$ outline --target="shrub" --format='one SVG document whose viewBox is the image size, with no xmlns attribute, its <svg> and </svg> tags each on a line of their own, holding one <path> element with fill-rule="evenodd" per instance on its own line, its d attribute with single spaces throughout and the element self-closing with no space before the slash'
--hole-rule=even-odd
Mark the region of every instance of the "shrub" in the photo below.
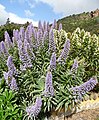
<svg viewBox="0 0 99 120">
<path fill-rule="evenodd" d="M 30 25 L 26 28 L 26 30 L 22 27 L 21 26 L 20 31 L 16 30 L 13 31 L 13 40 L 12 42 L 9 36 L 9 35 L 6 31 L 5 34 L 5 42 L 2 41 L 0 44 L 1 53 L 0 58 L 1 62 L 0 65 L 1 79 L 2 77 L 1 83 L 1 87 L 4 88 L 10 89 L 14 92 L 17 93 L 17 104 L 21 106 L 24 113 L 24 117 L 23 119 L 35 118 L 42 119 L 42 114 L 46 116 L 48 112 L 49 114 L 52 110 L 56 110 L 61 108 L 65 105 L 65 110 L 69 108 L 71 105 L 71 108 L 76 106 L 75 105 L 81 100 L 83 100 L 83 97 L 90 91 L 86 89 L 90 88 L 91 91 L 94 88 L 97 83 L 97 78 L 90 75 L 86 76 L 86 72 L 85 61 L 88 65 L 89 63 L 89 57 L 85 57 L 85 59 L 83 59 L 83 53 L 81 54 L 80 48 L 85 49 L 90 46 L 86 46 L 88 43 L 87 42 L 85 46 L 86 39 L 83 44 L 84 46 L 83 46 L 79 43 L 80 37 L 77 38 L 79 39 L 75 39 L 75 36 L 77 36 L 78 32 L 75 32 L 79 30 L 77 30 L 71 35 L 68 38 L 69 34 L 66 33 L 66 32 L 62 30 L 62 26 L 58 28 L 60 29 L 58 30 L 54 30 L 57 28 L 57 24 L 55 20 L 54 22 L 50 28 L 49 23 L 42 25 L 40 21 L 38 27 L 38 29 L 34 28 L 32 24 L 28 24 Z M 84 84 L 84 79 L 89 77 L 93 77 L 88 82 L 88 87 L 85 82 Z M 97 52 L 97 47 L 95 43 L 94 54 L 95 53 Z M 95 38 L 93 37 L 97 42 L 97 37 L 96 35 Z M 90 63 L 88 71 L 89 70 L 90 70 L 91 65 Z M 88 40 L 93 38 L 89 37 L 88 35 Z M 86 35 L 85 31 L 84 33 L 81 33 L 81 35 L 84 34 Z M 92 75 L 97 75 L 97 72 L 94 74 Z M 77 51 L 74 51 L 76 47 Z M 90 52 L 87 50 L 88 51 L 87 56 Z M 76 86 L 78 88 L 75 90 Z M 94 44 L 91 43 L 91 45 L 94 45 Z M 96 68 L 97 70 L 97 66 L 95 66 Z M 81 93 L 84 92 L 83 94 Z"/>
</svg>

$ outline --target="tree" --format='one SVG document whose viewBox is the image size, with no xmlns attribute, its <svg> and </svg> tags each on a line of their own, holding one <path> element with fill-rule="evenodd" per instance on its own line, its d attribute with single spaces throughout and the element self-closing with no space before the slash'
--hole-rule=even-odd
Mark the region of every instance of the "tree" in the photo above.
<svg viewBox="0 0 99 120">
<path fill-rule="evenodd" d="M 10 22 L 10 19 L 8 17 L 6 23 L 7 24 L 11 23 Z"/>
</svg>

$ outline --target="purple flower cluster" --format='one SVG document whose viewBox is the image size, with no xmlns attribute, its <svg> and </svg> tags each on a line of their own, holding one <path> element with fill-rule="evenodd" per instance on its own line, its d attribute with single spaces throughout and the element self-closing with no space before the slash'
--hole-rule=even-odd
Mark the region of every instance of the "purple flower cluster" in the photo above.
<svg viewBox="0 0 99 120">
<path fill-rule="evenodd" d="M 64 47 L 57 61 L 60 63 L 64 63 L 65 62 L 67 57 L 69 53 L 70 47 L 70 40 L 69 39 L 67 40 L 66 41 L 64 45 Z"/>
<path fill-rule="evenodd" d="M 59 31 L 62 30 L 62 24 L 60 22 L 59 27 Z"/>
<path fill-rule="evenodd" d="M 27 115 L 30 117 L 38 117 L 36 116 L 40 113 L 42 105 L 42 101 L 41 97 L 37 97 L 35 104 L 30 106 L 26 108 Z"/>
<path fill-rule="evenodd" d="M 8 49 L 11 48 L 12 44 L 11 40 L 8 33 L 7 32 L 6 30 L 4 36 L 5 34 L 5 42 Z"/>
<path fill-rule="evenodd" d="M 39 21 L 38 24 L 38 29 L 42 30 L 43 28 L 41 21 Z"/>
<path fill-rule="evenodd" d="M 52 53 L 56 51 L 56 45 L 54 39 L 54 35 L 52 27 L 49 33 L 49 52 L 53 52 Z"/>
<path fill-rule="evenodd" d="M 5 56 L 3 57 L 8 57 L 9 53 L 8 55 L 8 50 L 6 49 L 5 44 L 3 41 L 1 41 L 0 46 L 1 53 Z"/>
<path fill-rule="evenodd" d="M 15 91 L 18 90 L 17 84 L 15 78 L 13 77 L 16 73 L 17 74 L 16 68 L 15 67 L 11 56 L 9 56 L 7 61 L 8 71 L 9 72 L 4 72 L 4 74 L 3 74 L 7 84 L 10 88 L 10 89 L 14 91 L 15 89 Z"/>
<path fill-rule="evenodd" d="M 15 91 L 18 90 L 18 86 L 17 85 L 16 80 L 13 76 L 12 79 L 10 83 L 10 89 L 14 91 L 15 89 Z"/>
<path fill-rule="evenodd" d="M 19 38 L 19 31 L 14 29 L 13 31 L 13 35 L 12 39 L 13 43 L 13 46 L 17 46 L 17 45 Z"/>
<path fill-rule="evenodd" d="M 45 85 L 44 95 L 45 97 L 54 96 L 54 88 L 52 84 L 52 73 L 49 71 L 48 71 L 46 76 Z"/>
<path fill-rule="evenodd" d="M 37 36 L 37 41 L 38 47 L 40 47 L 44 44 L 43 41 L 43 33 L 41 29 L 38 29 Z"/>
<path fill-rule="evenodd" d="M 18 86 L 17 85 L 16 80 L 13 76 L 11 71 L 7 71 L 9 72 L 4 72 L 4 77 L 6 81 L 6 83 L 10 88 L 11 90 L 16 91 L 18 90 Z"/>
<path fill-rule="evenodd" d="M 78 63 L 77 59 L 74 59 L 74 62 L 72 66 L 71 71 L 74 72 L 76 71 L 78 67 Z"/>
<path fill-rule="evenodd" d="M 57 23 L 56 19 L 54 19 L 54 23 L 52 24 L 52 28 L 55 29 L 57 29 Z"/>
<path fill-rule="evenodd" d="M 21 41 L 24 42 L 25 35 L 25 31 L 24 27 L 21 27 L 19 32 L 19 36 Z"/>
<path fill-rule="evenodd" d="M 50 62 L 50 67 L 52 70 L 56 69 L 56 56 L 55 52 L 53 53 L 52 54 Z"/>
<path fill-rule="evenodd" d="M 9 56 L 7 60 L 7 64 L 8 70 L 12 72 L 12 75 L 15 75 L 17 73 L 16 68 L 14 65 L 13 60 L 11 56 Z"/>
<path fill-rule="evenodd" d="M 35 59 L 35 55 L 32 50 L 28 42 L 26 46 L 26 51 L 30 57 L 31 60 L 34 60 Z"/>
<path fill-rule="evenodd" d="M 76 96 L 77 96 L 77 100 L 82 100 L 83 99 L 83 95 L 92 90 L 98 82 L 96 78 L 92 77 L 94 78 L 92 78 L 88 81 L 79 86 L 71 88 L 72 92 L 73 90 L 73 95 Z"/>
<path fill-rule="evenodd" d="M 34 47 L 32 48 L 37 48 L 37 33 L 35 29 L 32 24 L 31 22 L 28 27 L 29 39 L 27 40 L 31 47 L 31 48 Z"/>
<path fill-rule="evenodd" d="M 5 80 L 7 85 L 10 86 L 10 82 L 11 82 L 13 76 L 12 71 L 7 71 L 9 72 L 5 72 L 3 73 L 4 77 Z"/>
<path fill-rule="evenodd" d="M 22 62 L 21 66 L 20 64 L 20 69 L 23 71 L 27 69 L 25 68 L 31 68 L 32 66 L 31 60 L 30 57 L 26 51 L 24 47 L 23 47 L 19 49 L 19 53 L 20 59 Z"/>
</svg>

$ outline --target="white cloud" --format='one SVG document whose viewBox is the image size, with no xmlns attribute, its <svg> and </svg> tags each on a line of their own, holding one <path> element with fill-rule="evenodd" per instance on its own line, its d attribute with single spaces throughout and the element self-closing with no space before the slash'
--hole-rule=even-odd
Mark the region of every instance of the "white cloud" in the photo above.
<svg viewBox="0 0 99 120">
<path fill-rule="evenodd" d="M 11 22 L 23 24 L 27 22 L 28 20 L 28 22 L 32 22 L 34 26 L 37 26 L 38 22 L 36 21 L 31 20 L 33 19 L 19 17 L 19 16 L 13 13 L 8 12 L 6 11 L 4 6 L 0 4 L 0 25 L 5 24 L 7 19 L 8 18 L 9 18 Z"/>
<path fill-rule="evenodd" d="M 26 17 L 31 17 L 35 15 L 29 10 L 25 10 L 25 13 Z"/>
<path fill-rule="evenodd" d="M 99 0 L 34 0 L 37 1 L 42 2 L 47 4 L 51 6 L 53 10 L 56 14 L 59 13 L 64 14 L 62 15 L 67 15 L 79 13 L 93 10 L 97 8 L 99 8 Z"/>
<path fill-rule="evenodd" d="M 23 0 L 26 1 L 30 8 L 34 8 L 35 6 L 35 2 L 36 4 L 35 0 Z"/>
<path fill-rule="evenodd" d="M 30 8 L 34 8 L 35 6 L 35 2 L 36 4 L 37 0 L 9 0 L 11 4 L 12 3 L 16 1 L 20 3 L 21 4 L 27 3 Z"/>
<path fill-rule="evenodd" d="M 23 18 L 22 18 L 16 15 L 17 14 L 9 13 L 9 17 L 11 21 L 11 22 L 23 24 L 27 22 L 28 20 L 28 22 L 32 22 L 34 26 L 37 26 L 38 22 L 36 21 L 31 20 L 33 19 Z"/>
<path fill-rule="evenodd" d="M 8 13 L 5 11 L 5 7 L 4 6 L 0 4 L 0 25 L 5 23 L 8 17 Z"/>
</svg>

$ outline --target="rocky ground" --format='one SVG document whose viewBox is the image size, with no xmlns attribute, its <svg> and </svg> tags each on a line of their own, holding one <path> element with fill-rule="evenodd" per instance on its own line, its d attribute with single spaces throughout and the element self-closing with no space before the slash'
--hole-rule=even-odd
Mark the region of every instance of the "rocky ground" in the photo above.
<svg viewBox="0 0 99 120">
<path fill-rule="evenodd" d="M 98 109 L 92 110 L 88 110 L 84 111 L 74 114 L 71 116 L 65 119 L 62 120 L 99 120 L 99 107 Z M 61 119 L 60 118 L 60 120 L 61 120 Z"/>
<path fill-rule="evenodd" d="M 69 116 L 68 117 L 64 117 L 64 109 L 63 109 L 60 111 L 52 112 L 52 114 L 50 118 L 47 120 L 99 120 L 99 93 L 92 93 L 89 97 L 80 103 L 79 108 L 75 109 L 77 110 L 75 112 L 73 109 L 66 112 L 65 115 L 65 116 Z M 74 112 L 72 112 L 73 110 Z"/>
<path fill-rule="evenodd" d="M 68 117 L 63 117 L 65 116 L 59 117 L 56 116 L 55 118 L 50 118 L 50 120 L 99 120 L 99 107 L 98 109 L 88 110 L 77 113 L 72 115 Z"/>
</svg>

